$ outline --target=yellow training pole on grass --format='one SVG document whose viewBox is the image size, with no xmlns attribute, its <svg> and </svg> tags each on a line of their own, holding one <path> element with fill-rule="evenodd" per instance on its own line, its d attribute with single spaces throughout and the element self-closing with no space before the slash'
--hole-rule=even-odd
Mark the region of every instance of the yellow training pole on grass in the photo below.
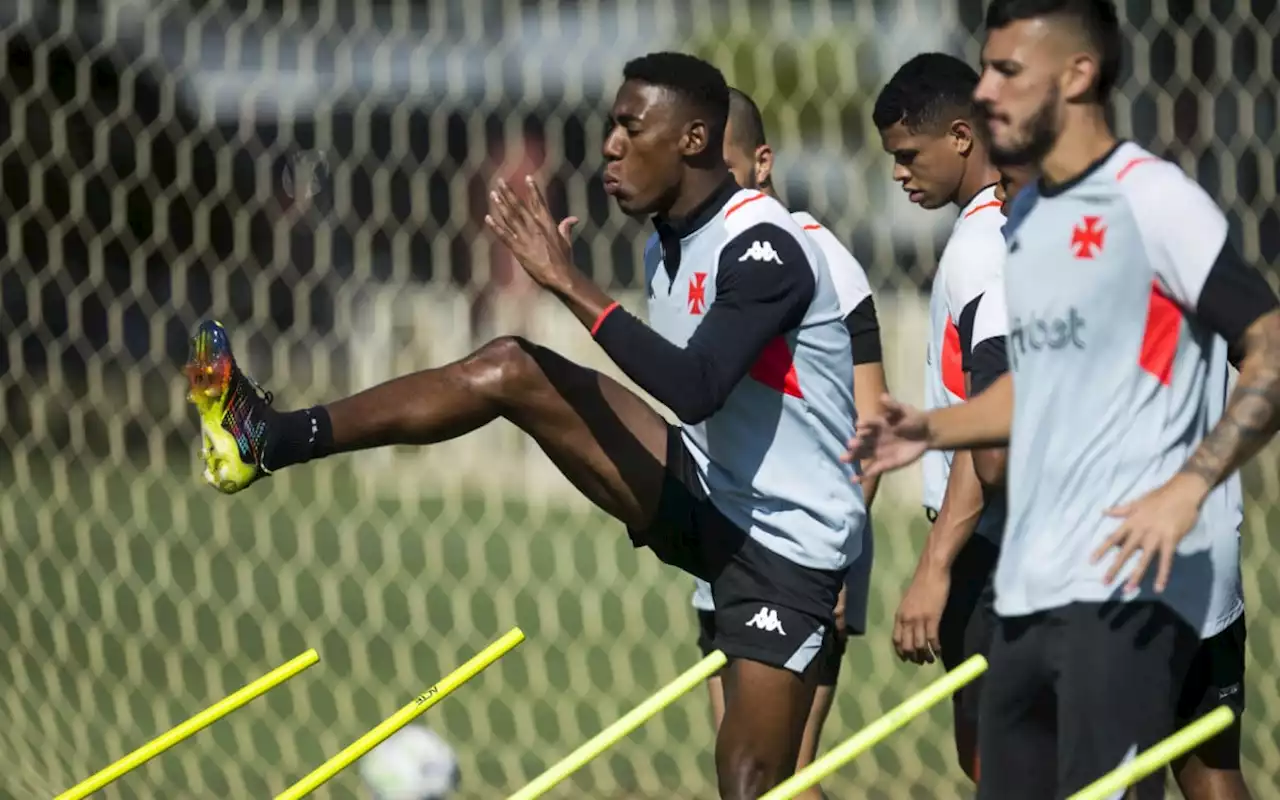
<svg viewBox="0 0 1280 800">
<path fill-rule="evenodd" d="M 975 655 L 899 705 L 764 795 L 760 800 L 791 800 L 799 794 L 817 784 L 856 757 L 880 742 L 934 705 L 940 702 L 980 676 L 989 666 L 984 656 Z"/>
<path fill-rule="evenodd" d="M 172 747 L 318 662 L 320 658 L 314 649 L 310 649 L 223 699 L 196 715 L 142 746 L 80 783 L 58 795 L 54 800 L 80 800 L 99 790 Z"/>
<path fill-rule="evenodd" d="M 532 800 L 541 796 L 673 702 L 713 675 L 725 665 L 728 659 L 718 650 L 712 653 L 611 725 L 606 728 L 513 795 L 507 800 Z"/>
<path fill-rule="evenodd" d="M 519 627 L 512 629 L 500 639 L 493 643 L 375 727 L 299 781 L 278 795 L 273 800 L 298 800 L 315 790 L 465 683 L 480 673 L 526 639 Z"/>
<path fill-rule="evenodd" d="M 1229 727 L 1234 722 L 1236 714 L 1228 706 L 1221 706 L 1176 733 L 1071 796 L 1068 800 L 1103 800 L 1123 790 L 1173 761 Z"/>
</svg>

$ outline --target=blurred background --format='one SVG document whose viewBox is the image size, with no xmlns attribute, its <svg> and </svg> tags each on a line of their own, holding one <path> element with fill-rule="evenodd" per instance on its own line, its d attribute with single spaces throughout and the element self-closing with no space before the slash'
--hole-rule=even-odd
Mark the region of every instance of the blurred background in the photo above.
<svg viewBox="0 0 1280 800">
<path fill-rule="evenodd" d="M 639 313 L 643 225 L 612 208 L 599 183 L 605 116 L 626 59 L 660 48 L 707 56 L 763 106 L 784 202 L 813 213 L 856 252 L 877 291 L 890 387 L 910 401 L 920 400 L 929 282 L 955 213 L 917 210 L 895 188 L 869 116 L 876 91 L 902 61 L 923 50 L 943 50 L 978 62 L 981 0 L 563 0 L 0 0 L 0 742 L 0 798 L 46 798 L 309 646 L 322 663 L 99 794 L 107 798 L 263 798 L 288 786 L 509 628 L 520 624 L 529 641 L 423 718 L 458 754 L 461 798 L 497 798 L 519 786 L 698 660 L 689 578 L 632 549 L 621 527 L 582 503 L 536 448 L 505 423 L 439 448 L 368 453 L 288 471 L 238 497 L 219 497 L 198 481 L 197 427 L 180 372 L 191 326 L 212 315 L 229 326 L 241 361 L 291 409 L 460 356 L 498 333 L 521 333 L 617 376 L 576 321 L 532 286 L 483 231 L 484 189 L 498 176 L 536 175 L 547 184 L 555 212 L 579 215 L 576 262 Z M 1184 166 L 1228 211 L 1233 241 L 1275 281 L 1280 259 L 1277 0 L 1121 0 L 1130 49 L 1113 116 L 1122 134 Z M 888 480 L 878 503 L 870 637 L 852 642 L 825 742 L 835 744 L 939 674 L 896 662 L 889 640 L 892 616 L 925 532 L 915 473 Z M 1274 446 L 1249 468 L 1244 560 L 1250 619 L 1246 770 L 1257 798 L 1280 798 L 1280 623 L 1280 483 Z M 560 798 L 698 798 L 714 796 L 712 726 L 701 690 L 674 705 L 552 793 Z M 948 706 L 914 722 L 826 784 L 831 797 L 950 798 L 971 794 L 953 760 Z M 365 797 L 353 768 L 316 796 Z"/>
</svg>

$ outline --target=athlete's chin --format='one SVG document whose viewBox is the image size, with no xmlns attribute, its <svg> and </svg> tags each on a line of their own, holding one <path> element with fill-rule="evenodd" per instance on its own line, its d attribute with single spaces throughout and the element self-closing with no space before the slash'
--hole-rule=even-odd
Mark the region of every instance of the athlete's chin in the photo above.
<svg viewBox="0 0 1280 800">
<path fill-rule="evenodd" d="M 990 148 L 990 157 L 993 164 L 997 167 L 1022 167 L 1034 164 L 1038 156 L 1038 148 L 1027 144 L 1015 143 L 1003 144 L 998 141 L 992 141 Z"/>
</svg>

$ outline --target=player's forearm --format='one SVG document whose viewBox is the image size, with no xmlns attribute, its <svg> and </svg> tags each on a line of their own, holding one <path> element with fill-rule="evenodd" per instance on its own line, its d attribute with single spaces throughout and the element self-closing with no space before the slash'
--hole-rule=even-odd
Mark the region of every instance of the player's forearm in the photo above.
<svg viewBox="0 0 1280 800">
<path fill-rule="evenodd" d="M 1243 344 L 1244 355 L 1240 365 L 1240 374 L 1222 417 L 1201 443 L 1182 470 L 1183 475 L 1199 479 L 1203 496 L 1207 495 L 1257 453 L 1274 435 L 1280 427 L 1280 311 L 1273 311 L 1256 320 L 1246 332 Z"/>
<path fill-rule="evenodd" d="M 618 305 L 613 298 L 586 276 L 575 268 L 571 267 L 565 271 L 569 277 L 563 286 L 551 287 L 553 293 L 579 320 L 589 330 L 594 331 L 609 310 Z"/>
<path fill-rule="evenodd" d="M 883 412 L 882 398 L 888 392 L 882 362 L 878 361 L 854 364 L 854 403 L 858 419 L 872 419 L 880 417 Z M 879 475 L 865 479 L 861 482 L 866 509 L 871 508 L 878 487 Z"/>
<path fill-rule="evenodd" d="M 1009 442 L 1013 408 L 1013 386 L 1011 374 L 1005 373 L 986 390 L 968 402 L 932 411 L 928 415 L 929 434 L 928 443 L 931 450 L 959 450 L 988 447 L 1005 447 Z"/>
<path fill-rule="evenodd" d="M 958 554 L 975 531 L 984 505 L 983 488 L 974 469 L 971 453 L 959 450 L 954 456 L 941 508 L 931 528 L 920 557 L 920 568 L 949 569 Z"/>
</svg>

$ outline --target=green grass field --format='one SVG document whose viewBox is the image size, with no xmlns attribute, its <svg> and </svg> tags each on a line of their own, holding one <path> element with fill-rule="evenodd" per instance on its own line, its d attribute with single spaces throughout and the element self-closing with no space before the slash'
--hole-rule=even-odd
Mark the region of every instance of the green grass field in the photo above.
<svg viewBox="0 0 1280 800">
<path fill-rule="evenodd" d="M 619 525 L 600 516 L 476 498 L 410 503 L 362 501 L 345 465 L 299 468 L 234 498 L 220 497 L 191 480 L 104 466 L 91 470 L 23 459 L 0 470 L 3 549 L 0 680 L 0 743 L 8 767 L 0 773 L 0 797 L 47 797 L 308 647 L 318 648 L 322 663 L 103 792 L 101 798 L 268 797 L 291 783 L 515 624 L 523 628 L 529 641 L 422 719 L 453 743 L 463 763 L 464 797 L 495 798 L 517 787 L 699 659 L 686 577 L 633 550 Z M 552 794 L 557 797 L 686 798 L 714 796 L 710 725 L 702 692 L 686 697 Z M 923 520 L 896 520 L 881 509 L 868 640 L 852 642 L 826 741 L 832 745 L 939 674 L 895 662 L 889 642 L 890 618 L 924 532 Z M 939 708 L 848 768 L 830 786 L 835 797 L 934 798 L 965 796 L 963 779 L 950 761 L 949 708 Z M 1277 691 L 1265 668 L 1275 664 L 1276 628 L 1265 612 L 1280 596 L 1270 568 L 1247 569 L 1253 624 L 1248 755 L 1259 798 L 1275 797 Z M 353 768 L 315 796 L 361 797 Z M 1249 548 L 1274 564 L 1274 551 L 1265 540 Z"/>
</svg>

